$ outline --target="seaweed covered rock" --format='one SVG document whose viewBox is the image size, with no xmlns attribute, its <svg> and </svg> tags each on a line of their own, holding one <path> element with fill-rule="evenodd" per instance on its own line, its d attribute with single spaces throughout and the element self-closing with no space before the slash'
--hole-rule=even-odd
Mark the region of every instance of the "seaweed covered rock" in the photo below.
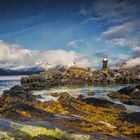
<svg viewBox="0 0 140 140">
<path fill-rule="evenodd" d="M 114 107 L 122 109 L 126 109 L 125 106 L 124 106 L 120 104 L 112 103 L 114 102 L 107 100 L 109 99 L 102 98 L 98 98 L 100 99 L 96 98 L 90 97 L 92 98 L 89 98 L 89 97 L 82 100 L 85 101 L 87 103 L 91 104 L 95 106 L 102 107 L 112 107 L 116 108 Z"/>
<path fill-rule="evenodd" d="M 109 93 L 109 95 L 108 93 L 109 97 L 113 98 L 118 99 L 122 102 L 126 104 L 132 105 L 136 105 L 140 106 L 140 85 L 132 85 L 125 87 L 121 89 L 114 93 Z"/>
<path fill-rule="evenodd" d="M 2 115 L 5 116 L 7 118 L 13 119 L 24 120 L 34 119 L 39 120 L 47 120 L 53 118 L 53 114 L 45 112 L 45 111 L 38 109 L 34 107 L 33 106 L 26 103 L 16 103 L 14 104 L 6 105 L 2 108 L 1 108 L 0 112 L 4 114 Z"/>
<path fill-rule="evenodd" d="M 130 113 L 121 113 L 120 116 L 122 120 L 127 121 L 131 123 L 136 123 L 140 125 L 140 112 L 132 112 Z"/>
<path fill-rule="evenodd" d="M 51 93 L 51 96 L 55 97 L 59 97 L 61 95 L 59 93 L 55 92 L 56 93 Z"/>
<path fill-rule="evenodd" d="M 22 88 L 18 87 L 19 88 L 15 87 L 11 90 L 16 89 L 20 92 L 13 95 L 7 94 L 7 96 L 3 95 L 0 98 L 0 102 L 2 99 L 3 103 L 3 104 L 0 108 L 0 116 L 3 117 L 16 120 L 33 120 L 31 119 L 53 122 L 53 123 L 62 127 L 63 126 L 81 131 L 88 134 L 98 133 L 104 136 L 110 136 L 114 138 L 119 137 L 123 135 L 131 137 L 136 138 L 139 136 L 140 130 L 139 131 L 140 126 L 138 122 L 140 120 L 136 117 L 139 117 L 139 114 L 135 114 L 135 116 L 131 115 L 127 111 L 127 110 L 121 107 L 119 107 L 111 102 L 103 99 L 92 100 L 92 103 L 83 99 L 77 98 L 72 97 L 69 93 L 64 92 L 59 94 L 57 101 L 51 100 L 43 102 L 39 101 L 36 97 L 29 92 L 24 94 L 22 91 Z M 20 97 L 20 93 L 21 94 L 27 95 L 24 97 Z M 30 100 L 28 96 L 30 96 L 34 98 L 33 100 Z M 131 116 L 131 121 L 129 120 L 129 116 Z M 131 122 L 135 119 L 135 123 Z M 9 100 L 11 101 L 7 101 L 7 97 Z M 124 122 L 124 118 L 128 118 L 125 120 Z"/>
<path fill-rule="evenodd" d="M 93 96 L 94 94 L 94 92 L 89 92 L 88 91 L 87 96 Z"/>
<path fill-rule="evenodd" d="M 33 103 L 36 102 L 36 99 L 42 97 L 38 95 L 39 96 L 34 95 L 29 92 L 26 92 L 28 91 L 24 89 L 24 87 L 17 85 L 16 85 L 14 86 L 10 89 L 9 90 L 5 90 L 0 98 L 1 106 L 3 106 L 5 104 L 12 104 L 25 102 L 31 104 L 33 101 Z"/>
</svg>

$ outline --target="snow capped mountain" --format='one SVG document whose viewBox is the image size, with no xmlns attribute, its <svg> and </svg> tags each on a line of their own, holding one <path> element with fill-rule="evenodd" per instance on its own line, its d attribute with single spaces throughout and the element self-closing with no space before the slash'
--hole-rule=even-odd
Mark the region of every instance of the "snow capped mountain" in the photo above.
<svg viewBox="0 0 140 140">
<path fill-rule="evenodd" d="M 43 67 L 39 66 L 35 65 L 35 66 L 26 67 L 22 66 L 16 67 L 2 68 L 0 68 L 0 76 L 4 76 L 3 75 L 5 76 L 8 75 L 24 75 L 37 74 L 44 71 L 46 69 Z"/>
</svg>

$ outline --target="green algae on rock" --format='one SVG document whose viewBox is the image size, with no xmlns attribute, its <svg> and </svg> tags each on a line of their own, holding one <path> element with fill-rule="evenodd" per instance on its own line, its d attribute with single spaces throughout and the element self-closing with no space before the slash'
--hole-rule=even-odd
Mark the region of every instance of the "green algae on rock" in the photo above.
<svg viewBox="0 0 140 140">
<path fill-rule="evenodd" d="M 15 140 L 15 138 L 11 136 L 11 134 L 7 132 L 0 130 L 0 140 Z"/>
<path fill-rule="evenodd" d="M 36 126 L 26 126 L 28 125 L 25 126 L 20 128 L 19 130 L 22 132 L 26 133 L 33 138 L 39 136 L 43 135 L 46 136 L 46 135 L 53 138 L 67 140 L 77 140 L 77 138 L 81 140 L 90 140 L 90 135 L 82 134 L 71 134 L 56 128 L 57 129 L 50 129 L 42 127 Z"/>
</svg>

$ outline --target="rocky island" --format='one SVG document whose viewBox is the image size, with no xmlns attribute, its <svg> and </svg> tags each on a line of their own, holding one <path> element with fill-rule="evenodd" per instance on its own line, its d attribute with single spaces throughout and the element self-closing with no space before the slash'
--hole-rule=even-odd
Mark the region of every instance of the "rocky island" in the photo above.
<svg viewBox="0 0 140 140">
<path fill-rule="evenodd" d="M 49 126 L 31 126 L 27 125 L 23 126 L 14 124 L 16 126 L 14 131 L 19 131 L 18 135 L 9 133 L 3 134 L 4 132 L 0 134 L 0 137 L 10 139 L 29 139 L 42 140 L 46 139 L 50 140 L 63 139 L 73 140 L 71 139 L 90 140 L 98 139 L 111 140 L 117 139 L 129 140 L 133 139 L 138 140 L 140 136 L 140 112 L 135 112 L 131 110 L 127 109 L 125 105 L 112 102 L 110 98 L 118 100 L 125 104 L 134 105 L 140 107 L 140 71 L 135 72 L 130 69 L 124 70 L 116 70 L 106 69 L 94 71 L 87 69 L 76 67 L 71 67 L 67 69 L 61 66 L 56 67 L 48 70 L 39 74 L 35 74 L 25 77 L 21 77 L 21 85 L 16 85 L 9 90 L 5 90 L 0 98 L 0 117 L 14 121 L 24 122 L 31 121 L 49 122 L 49 123 L 53 124 L 54 128 L 49 128 Z M 81 94 L 76 97 L 72 96 L 70 93 L 64 92 L 57 92 L 50 94 L 56 99 L 54 100 L 41 101 L 42 96 L 41 94 L 35 95 L 31 92 L 35 90 L 39 91 L 42 90 L 47 90 L 53 87 L 65 86 L 72 85 L 92 85 L 92 86 L 100 84 L 120 84 L 131 84 L 123 88 L 116 92 L 108 93 L 108 98 L 97 98 L 93 97 L 94 93 L 88 93 L 87 97 Z"/>
</svg>

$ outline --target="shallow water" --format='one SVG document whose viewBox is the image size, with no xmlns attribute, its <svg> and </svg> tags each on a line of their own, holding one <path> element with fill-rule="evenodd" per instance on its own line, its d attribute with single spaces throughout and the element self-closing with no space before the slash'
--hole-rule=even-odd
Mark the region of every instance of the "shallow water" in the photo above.
<svg viewBox="0 0 140 140">
<path fill-rule="evenodd" d="M 13 86 L 20 83 L 20 80 L 21 76 L 0 76 L 0 96 L 4 90 L 8 90 L 9 89 Z"/>
<path fill-rule="evenodd" d="M 82 94 L 86 97 L 89 97 L 87 94 L 87 93 L 92 92 L 94 93 L 94 95 L 90 97 L 101 98 L 106 98 L 115 103 L 124 105 L 128 110 L 135 112 L 140 112 L 140 108 L 139 106 L 129 105 L 123 104 L 121 101 L 114 99 L 109 98 L 107 95 L 109 92 L 114 92 L 120 89 L 125 86 L 127 85 L 108 85 L 106 86 L 93 86 L 77 87 L 60 87 L 52 88 L 48 90 L 37 91 L 33 91 L 33 94 L 37 95 L 40 94 L 42 95 L 42 99 L 40 99 L 43 103 L 43 101 L 47 101 L 51 99 L 54 100 L 58 99 L 55 97 L 53 97 L 49 94 L 54 93 L 58 92 L 56 93 L 66 92 L 70 93 L 72 96 L 76 97 L 80 94 Z"/>
<path fill-rule="evenodd" d="M 55 93 L 58 92 L 56 93 L 66 92 L 70 93 L 72 96 L 76 97 L 80 94 L 84 94 L 82 95 L 87 96 L 87 93 L 92 92 L 94 93 L 94 96 L 92 97 L 98 97 L 96 98 L 103 97 L 107 97 L 107 93 L 109 92 L 113 92 L 118 90 L 122 88 L 124 86 L 116 85 L 112 85 L 110 86 L 92 86 L 76 87 L 71 87 L 73 86 L 69 87 L 64 86 L 62 87 L 58 87 L 52 88 L 48 90 L 37 91 L 33 91 L 33 94 L 41 94 L 45 100 L 49 100 L 51 98 L 53 99 L 54 97 L 50 96 L 51 93 Z"/>
<path fill-rule="evenodd" d="M 118 100 L 112 99 L 111 99 L 106 95 L 110 92 L 114 92 L 127 85 L 109 85 L 105 86 L 105 85 L 103 86 L 69 86 L 57 87 L 45 90 L 39 91 L 32 91 L 32 93 L 38 95 L 36 94 L 41 94 L 43 98 L 39 100 L 44 101 L 46 101 L 52 99 L 52 100 L 56 100 L 57 98 L 50 95 L 52 93 L 59 92 L 57 93 L 63 92 L 67 92 L 71 94 L 72 96 L 76 97 L 80 94 L 83 94 L 86 98 L 87 96 L 88 98 L 87 93 L 92 92 L 94 93 L 94 95 L 89 97 L 102 98 L 100 97 L 107 98 L 115 103 L 122 104 L 128 109 L 135 112 L 140 112 L 140 107 L 136 106 L 123 104 L 123 103 Z M 17 84 L 20 84 L 20 80 L 21 76 L 0 76 L 0 95 L 2 95 L 2 92 L 5 90 L 9 89 L 13 86 Z"/>
</svg>

